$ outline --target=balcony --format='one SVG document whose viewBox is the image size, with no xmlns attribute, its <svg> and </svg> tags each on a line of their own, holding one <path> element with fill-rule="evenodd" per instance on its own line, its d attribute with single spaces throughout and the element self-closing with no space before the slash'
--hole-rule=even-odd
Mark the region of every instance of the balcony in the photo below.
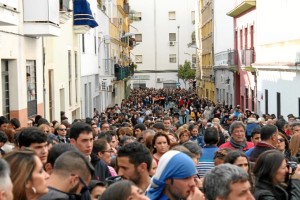
<svg viewBox="0 0 300 200">
<path fill-rule="evenodd" d="M 25 35 L 34 36 L 36 37 L 41 36 L 59 36 L 60 34 L 59 19 L 59 3 L 58 1 L 48 0 L 23 0 L 23 7 L 24 23 L 23 30 Z"/>
<path fill-rule="evenodd" d="M 124 80 L 125 78 L 129 78 L 129 77 L 134 75 L 134 67 L 133 65 L 127 66 L 120 66 L 119 64 L 115 64 L 114 67 L 115 71 L 115 75 L 117 79 L 117 81 Z"/>
<path fill-rule="evenodd" d="M 60 24 L 64 24 L 65 23 L 70 19 L 72 18 L 73 11 L 71 7 L 70 6 L 70 0 L 60 0 L 59 3 L 59 11 L 60 9 L 59 16 L 60 14 L 59 20 Z"/>
<path fill-rule="evenodd" d="M 228 50 L 230 51 L 225 51 L 215 54 L 214 59 L 215 66 L 226 66 L 230 67 L 237 66 L 238 62 L 237 61 L 237 52 L 233 50 Z"/>
<path fill-rule="evenodd" d="M 252 63 L 254 63 L 254 50 L 252 49 L 243 49 L 241 52 L 241 62 L 242 66 L 247 67 L 251 66 Z"/>
<path fill-rule="evenodd" d="M 240 4 L 238 5 L 233 9 L 229 12 L 228 11 L 227 15 L 232 17 L 236 17 L 245 12 L 255 7 L 256 5 L 256 0 L 242 0 Z"/>
<path fill-rule="evenodd" d="M 19 25 L 19 19 L 18 4 L 18 0 L 0 0 L 0 26 L 10 26 Z"/>
</svg>

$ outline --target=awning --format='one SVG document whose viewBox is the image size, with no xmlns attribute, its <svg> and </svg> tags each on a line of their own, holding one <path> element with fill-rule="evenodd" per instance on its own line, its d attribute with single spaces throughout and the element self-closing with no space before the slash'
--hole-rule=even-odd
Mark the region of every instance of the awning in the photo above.
<svg viewBox="0 0 300 200">
<path fill-rule="evenodd" d="M 99 25 L 97 23 L 95 20 L 91 11 L 89 2 L 86 0 L 74 0 L 74 25 L 76 26 L 85 25 L 90 27 L 93 28 Z"/>
</svg>

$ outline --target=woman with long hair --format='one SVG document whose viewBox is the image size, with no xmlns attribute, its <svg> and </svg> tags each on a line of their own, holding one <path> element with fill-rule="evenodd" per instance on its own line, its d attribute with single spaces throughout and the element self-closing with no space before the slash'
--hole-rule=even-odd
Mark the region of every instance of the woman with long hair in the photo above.
<svg viewBox="0 0 300 200">
<path fill-rule="evenodd" d="M 158 163 L 161 156 L 169 150 L 170 146 L 170 142 L 169 138 L 167 134 L 163 132 L 157 132 L 154 136 L 152 140 L 153 156 L 153 157 L 156 161 Z"/>
<path fill-rule="evenodd" d="M 48 188 L 46 184 L 46 180 L 50 176 L 44 171 L 42 162 L 41 161 L 34 151 L 28 149 L 24 149 L 26 150 L 14 151 L 7 154 L 4 158 L 10 166 L 11 170 L 11 179 L 13 183 L 13 188 L 14 200 L 36 200 L 40 197 L 48 192 Z"/>
<path fill-rule="evenodd" d="M 300 199 L 300 169 L 296 163 L 294 170 L 292 170 L 292 166 L 289 166 L 284 155 L 277 150 L 268 150 L 263 153 L 259 156 L 253 169 L 253 173 L 256 179 L 255 185 L 254 194 L 255 199 L 264 200 L 293 200 Z M 284 187 L 283 184 L 288 184 L 288 187 Z M 287 178 L 290 180 L 286 182 Z"/>
<path fill-rule="evenodd" d="M 294 156 L 298 158 L 299 160 L 300 156 L 300 134 L 294 134 L 291 138 L 289 145 L 290 151 L 292 156 Z"/>
</svg>

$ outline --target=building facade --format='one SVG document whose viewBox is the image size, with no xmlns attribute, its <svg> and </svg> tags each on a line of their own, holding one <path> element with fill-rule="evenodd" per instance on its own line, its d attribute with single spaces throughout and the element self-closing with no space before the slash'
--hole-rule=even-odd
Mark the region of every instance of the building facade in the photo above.
<svg viewBox="0 0 300 200">
<path fill-rule="evenodd" d="M 183 65 L 186 60 L 191 62 L 192 68 L 196 68 L 196 53 L 195 48 L 192 47 L 195 42 L 195 18 L 196 0 L 181 1 L 179 0 L 172 0 L 160 1 L 156 0 L 152 1 L 138 0 L 130 0 L 130 18 L 131 22 L 130 27 L 130 32 L 136 44 L 135 48 L 131 52 L 130 56 L 137 66 L 135 74 L 132 78 L 131 85 L 132 88 L 148 87 L 161 88 L 165 88 L 188 87 L 188 84 L 185 85 L 182 80 L 179 80 L 177 75 L 179 67 L 179 65 Z"/>
</svg>

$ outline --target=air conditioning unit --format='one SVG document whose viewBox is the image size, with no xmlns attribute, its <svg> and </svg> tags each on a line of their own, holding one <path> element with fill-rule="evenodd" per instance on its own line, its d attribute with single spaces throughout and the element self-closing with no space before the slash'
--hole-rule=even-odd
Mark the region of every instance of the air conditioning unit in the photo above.
<svg viewBox="0 0 300 200">
<path fill-rule="evenodd" d="M 169 41 L 169 46 L 175 46 L 175 41 Z"/>
</svg>

